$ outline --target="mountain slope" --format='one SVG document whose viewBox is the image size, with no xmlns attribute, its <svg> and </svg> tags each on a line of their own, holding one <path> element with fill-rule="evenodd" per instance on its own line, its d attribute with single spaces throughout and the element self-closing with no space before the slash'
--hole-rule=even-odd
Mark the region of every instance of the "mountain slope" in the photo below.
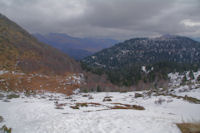
<svg viewBox="0 0 200 133">
<path fill-rule="evenodd" d="M 196 37 L 198 38 L 193 38 L 194 40 L 200 42 L 200 37 Z"/>
<path fill-rule="evenodd" d="M 108 39 L 102 39 L 86 38 L 82 38 L 72 37 L 66 34 L 58 33 L 51 33 L 46 35 L 37 34 L 33 34 L 37 39 L 58 49 L 62 51 L 72 57 L 79 60 L 83 58 L 93 54 L 95 52 L 102 50 L 103 48 L 107 48 L 118 42 L 116 40 Z"/>
<path fill-rule="evenodd" d="M 175 36 L 166 35 L 161 37 L 152 39 L 146 38 L 139 38 L 131 39 L 107 49 L 105 49 L 97 53 L 92 56 L 83 59 L 83 61 L 91 66 L 95 66 L 109 68 L 119 68 L 120 66 L 129 65 L 133 64 L 146 65 L 163 61 L 169 62 L 186 63 L 200 63 L 200 43 L 197 42 L 187 37 Z"/>
<path fill-rule="evenodd" d="M 91 71 L 98 74 L 106 73 L 111 82 L 116 84 L 129 86 L 132 85 L 137 84 L 141 81 L 147 83 L 151 82 L 155 83 L 161 80 L 167 80 L 167 74 L 171 72 L 177 72 L 175 71 L 182 72 L 188 70 L 197 70 L 199 66 L 200 62 L 200 43 L 186 37 L 167 35 L 156 38 L 136 38 L 128 40 L 122 43 L 120 43 L 110 48 L 105 49 L 91 56 L 87 57 L 82 60 L 82 67 L 86 70 Z"/>
<path fill-rule="evenodd" d="M 16 70 L 27 73 L 31 73 L 36 72 L 48 74 L 63 74 L 67 72 L 76 72 L 80 70 L 79 64 L 69 57 L 56 49 L 49 46 L 45 44 L 41 43 L 18 25 L 10 20 L 6 17 L 5 16 L 0 14 L 0 69 L 9 70 Z"/>
</svg>

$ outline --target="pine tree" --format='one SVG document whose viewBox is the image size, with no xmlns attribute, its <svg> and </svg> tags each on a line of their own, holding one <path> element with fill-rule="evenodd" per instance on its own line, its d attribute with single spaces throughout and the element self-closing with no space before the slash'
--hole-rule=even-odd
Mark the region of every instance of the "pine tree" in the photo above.
<svg viewBox="0 0 200 133">
<path fill-rule="evenodd" d="M 97 88 L 97 92 L 101 92 L 101 88 L 98 84 Z"/>
<path fill-rule="evenodd" d="M 190 71 L 189 74 L 190 79 L 193 80 L 194 78 L 194 76 L 193 71 Z"/>
<path fill-rule="evenodd" d="M 197 81 L 200 81 L 200 74 L 197 78 Z"/>
<path fill-rule="evenodd" d="M 186 81 L 187 81 L 187 77 L 186 74 L 185 74 L 182 80 L 181 84 L 184 85 L 185 85 Z"/>
</svg>

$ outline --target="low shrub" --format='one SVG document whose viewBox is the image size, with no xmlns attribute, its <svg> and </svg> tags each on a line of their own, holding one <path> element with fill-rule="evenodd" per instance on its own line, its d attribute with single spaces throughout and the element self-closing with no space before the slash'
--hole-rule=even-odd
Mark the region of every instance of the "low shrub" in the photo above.
<svg viewBox="0 0 200 133">
<path fill-rule="evenodd" d="M 58 104 L 57 102 L 55 109 L 64 109 L 64 106 L 66 106 L 66 104 Z"/>
<path fill-rule="evenodd" d="M 81 96 L 83 97 L 89 97 L 91 95 L 86 94 L 84 95 Z"/>
<path fill-rule="evenodd" d="M 56 106 L 55 109 L 65 109 L 61 106 Z"/>
<path fill-rule="evenodd" d="M 12 129 L 7 127 L 6 125 L 5 125 L 1 127 L 0 130 L 1 131 L 4 133 L 12 133 Z"/>
<path fill-rule="evenodd" d="M 146 109 L 142 106 L 136 105 L 132 105 L 132 108 L 136 110 L 144 110 Z"/>
<path fill-rule="evenodd" d="M 88 104 L 86 103 L 76 103 L 76 106 L 83 107 L 88 107 Z"/>
<path fill-rule="evenodd" d="M 165 103 L 165 99 L 160 98 L 153 103 L 157 104 L 161 105 L 164 101 Z"/>
<path fill-rule="evenodd" d="M 104 97 L 103 102 L 110 101 L 111 101 L 113 100 L 109 97 Z"/>
<path fill-rule="evenodd" d="M 5 96 L 4 95 L 0 93 L 0 98 L 4 98 Z"/>
<path fill-rule="evenodd" d="M 185 98 L 184 96 L 183 99 L 188 101 L 192 103 L 199 104 L 200 104 L 200 100 L 196 98 L 190 97 L 186 95 L 185 94 Z"/>
<path fill-rule="evenodd" d="M 135 93 L 135 98 L 142 97 L 143 97 L 143 95 L 139 93 Z"/>
<path fill-rule="evenodd" d="M 79 106 L 75 105 L 77 106 L 70 106 L 70 108 L 75 109 L 79 109 Z"/>
<path fill-rule="evenodd" d="M 16 94 L 9 94 L 8 96 L 7 94 L 7 99 L 19 98 L 20 96 Z"/>
<path fill-rule="evenodd" d="M 95 99 L 91 96 L 89 96 L 88 99 Z"/>
<path fill-rule="evenodd" d="M 0 116 L 0 123 L 4 121 L 2 120 L 4 120 L 2 116 Z"/>
</svg>

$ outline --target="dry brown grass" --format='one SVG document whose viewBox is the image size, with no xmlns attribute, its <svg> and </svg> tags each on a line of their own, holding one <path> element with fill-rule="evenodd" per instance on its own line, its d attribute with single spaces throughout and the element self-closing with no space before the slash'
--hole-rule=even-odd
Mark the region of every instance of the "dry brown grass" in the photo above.
<svg viewBox="0 0 200 133">
<path fill-rule="evenodd" d="M 169 94 L 169 96 L 174 97 L 176 98 L 185 100 L 191 103 L 200 104 L 200 100 L 196 98 L 190 97 L 186 95 L 184 96 L 178 96 L 171 94 Z"/>
<path fill-rule="evenodd" d="M 28 93 L 30 92 L 39 91 L 47 91 L 52 92 L 63 93 L 69 95 L 73 94 L 73 90 L 80 87 L 80 85 L 75 83 L 73 84 L 65 84 L 63 83 L 67 82 L 65 77 L 70 76 L 70 73 L 69 75 L 61 76 L 48 76 L 42 75 L 44 76 L 28 74 L 22 75 L 18 74 L 6 73 L 7 74 L 0 75 L 0 79 L 3 81 L 0 81 L 0 90 L 11 91 L 24 91 Z"/>
<path fill-rule="evenodd" d="M 137 105 L 133 105 L 118 103 L 111 103 L 113 104 L 117 104 L 113 107 L 110 108 L 113 109 L 127 109 L 140 110 L 144 110 L 146 109 L 142 106 Z"/>
<path fill-rule="evenodd" d="M 77 106 L 85 107 L 90 106 L 100 106 L 102 104 L 98 103 L 91 102 L 87 103 L 76 103 Z"/>
<path fill-rule="evenodd" d="M 177 125 L 181 131 L 183 133 L 200 133 L 200 123 L 178 123 Z"/>
<path fill-rule="evenodd" d="M 179 96 L 172 94 L 159 93 L 154 96 L 170 96 L 178 99 L 182 99 L 191 103 L 198 104 L 200 104 L 200 99 L 199 99 L 185 95 L 186 96 Z"/>
<path fill-rule="evenodd" d="M 81 107 L 96 106 L 94 107 L 98 106 L 102 106 L 101 105 L 100 103 L 89 102 L 91 103 L 77 103 L 73 106 L 69 106 L 73 109 L 79 109 Z"/>
<path fill-rule="evenodd" d="M 75 105 L 76 106 L 70 106 L 70 108 L 75 109 L 79 109 L 79 106 Z"/>
<path fill-rule="evenodd" d="M 99 103 L 90 102 L 90 103 L 87 104 L 98 106 L 102 105 Z"/>
</svg>

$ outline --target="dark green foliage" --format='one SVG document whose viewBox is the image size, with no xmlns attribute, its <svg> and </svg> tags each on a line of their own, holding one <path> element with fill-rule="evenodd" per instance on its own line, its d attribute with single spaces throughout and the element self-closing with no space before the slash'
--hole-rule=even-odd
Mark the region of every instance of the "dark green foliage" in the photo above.
<svg viewBox="0 0 200 133">
<path fill-rule="evenodd" d="M 197 78 L 197 81 L 200 81 L 200 74 Z"/>
<path fill-rule="evenodd" d="M 200 59 L 199 61 L 200 56 L 198 53 L 200 50 L 200 43 L 196 42 L 191 39 L 186 37 L 173 36 L 170 38 L 164 38 L 166 39 L 158 38 L 154 39 L 142 38 L 137 38 L 126 41 L 122 43 L 117 44 L 111 48 L 105 49 L 97 53 L 92 56 L 87 57 L 84 59 L 82 61 L 91 66 L 99 67 L 107 69 L 110 68 L 120 68 L 126 66 L 132 66 L 133 64 L 146 65 L 152 64 L 160 62 L 169 62 L 184 63 L 188 64 L 195 63 L 200 63 Z"/>
<path fill-rule="evenodd" d="M 93 68 L 88 66 L 86 63 L 82 62 L 81 61 L 81 66 L 83 70 L 88 71 L 89 71 L 98 75 L 102 75 L 104 72 L 104 70 L 102 68 L 94 67 Z"/>
<path fill-rule="evenodd" d="M 83 89 L 83 93 L 88 93 L 88 89 Z"/>
<path fill-rule="evenodd" d="M 189 74 L 190 79 L 192 79 L 193 81 L 194 77 L 193 71 L 190 71 Z"/>
<path fill-rule="evenodd" d="M 141 75 L 141 70 L 138 68 L 140 67 L 134 66 L 130 67 L 127 67 L 122 69 L 110 70 L 106 71 L 107 75 L 108 73 L 108 78 L 111 82 L 115 84 L 129 86 L 135 84 L 137 84 L 140 79 L 141 81 L 142 76 Z"/>
<path fill-rule="evenodd" d="M 141 82 L 141 80 L 145 83 L 151 82 L 150 83 L 156 82 L 162 80 L 168 80 L 168 73 L 173 72 L 178 72 L 182 73 L 185 71 L 192 70 L 196 69 L 196 65 L 191 64 L 187 64 L 171 62 L 159 62 L 154 64 L 146 66 L 148 73 L 146 73 L 141 70 L 141 66 L 137 66 L 135 65 L 127 67 L 127 66 L 117 69 L 112 69 L 104 70 L 106 69 L 101 69 L 101 73 L 106 73 L 109 81 L 110 80 L 113 83 L 120 86 L 126 86 L 137 85 L 140 80 Z M 93 70 L 96 69 L 95 67 L 91 68 L 85 64 L 83 65 L 87 66 L 87 70 L 92 70 L 90 71 L 96 74 L 98 74 Z M 186 76 L 182 82 L 184 85 L 186 81 L 187 81 Z M 193 73 L 190 73 L 191 78 L 193 79 L 194 77 Z"/>
<path fill-rule="evenodd" d="M 19 98 L 20 96 L 17 94 L 9 94 L 8 96 L 7 94 L 7 99 Z"/>
<path fill-rule="evenodd" d="M 193 71 L 197 71 L 200 65 L 200 48 L 200 43 L 196 42 L 191 39 L 186 37 L 174 36 L 162 36 L 164 37 L 154 39 L 142 38 L 137 38 L 126 41 L 122 43 L 117 44 L 110 48 L 105 49 L 97 53 L 92 56 L 87 57 L 81 61 L 83 65 L 82 66 L 83 69 L 101 75 L 99 74 L 105 73 L 110 81 L 115 84 L 123 86 L 127 86 L 136 85 L 141 81 L 148 83 L 152 83 L 157 82 L 161 80 L 168 80 L 168 73 L 173 72 L 178 72 L 182 73 L 189 70 Z M 142 66 L 146 66 L 146 72 L 143 72 L 141 69 Z M 191 74 L 191 79 L 194 76 Z"/>
<path fill-rule="evenodd" d="M 100 86 L 98 84 L 97 88 L 97 92 L 101 92 L 102 91 Z"/>
</svg>

